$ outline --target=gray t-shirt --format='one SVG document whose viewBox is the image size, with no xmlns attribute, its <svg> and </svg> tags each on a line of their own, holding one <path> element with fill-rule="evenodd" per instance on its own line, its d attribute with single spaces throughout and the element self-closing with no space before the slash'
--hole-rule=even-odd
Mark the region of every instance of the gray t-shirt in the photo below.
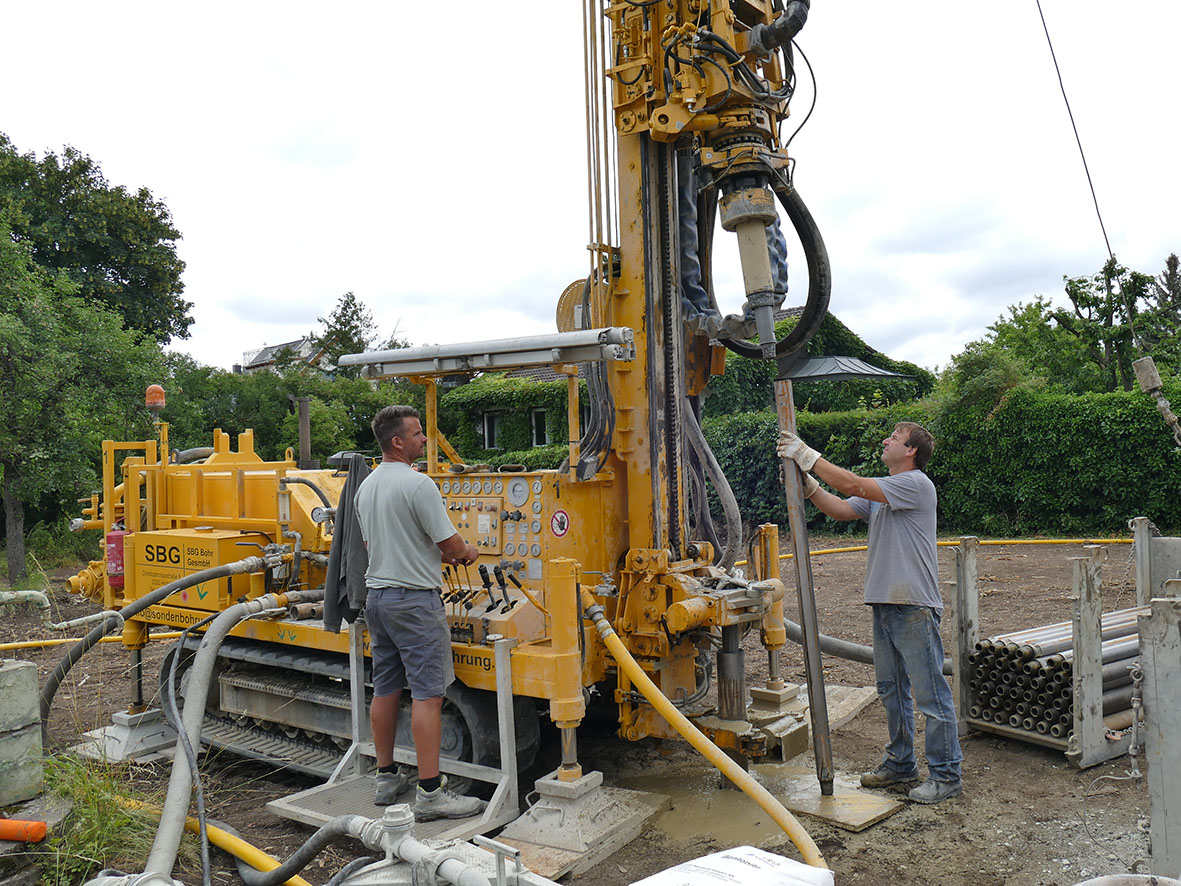
<svg viewBox="0 0 1181 886">
<path fill-rule="evenodd" d="M 864 597 L 866 603 L 906 604 L 928 606 L 942 611 L 943 605 L 939 591 L 936 537 L 936 491 L 932 482 L 922 471 L 915 469 L 890 476 L 875 478 L 887 501 L 886 505 L 859 497 L 847 499 L 856 514 L 869 521 L 868 550 Z"/>
<path fill-rule="evenodd" d="M 441 583 L 441 553 L 436 544 L 455 534 L 456 530 L 448 515 L 439 490 L 429 476 L 417 472 L 403 462 L 383 462 L 361 484 L 354 500 L 362 535 L 368 545 L 369 562 L 365 582 L 367 588 L 394 587 L 417 589 L 434 589 Z"/>
</svg>

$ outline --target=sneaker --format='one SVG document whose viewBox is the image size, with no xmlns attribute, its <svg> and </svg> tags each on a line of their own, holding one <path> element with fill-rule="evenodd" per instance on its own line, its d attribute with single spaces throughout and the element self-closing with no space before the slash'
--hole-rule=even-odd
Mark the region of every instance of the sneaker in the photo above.
<svg viewBox="0 0 1181 886">
<path fill-rule="evenodd" d="M 381 806 L 386 806 L 394 804 L 399 796 L 407 792 L 410 786 L 408 776 L 399 769 L 392 772 L 378 772 L 376 776 L 376 792 L 374 805 Z"/>
<path fill-rule="evenodd" d="M 443 818 L 452 819 L 461 819 L 479 814 L 485 806 L 485 802 L 477 798 L 458 795 L 447 789 L 447 778 L 443 775 L 440 787 L 432 792 L 425 792 L 420 785 L 416 788 L 413 809 L 415 820 L 422 822 Z"/>
<path fill-rule="evenodd" d="M 924 804 L 934 804 L 946 799 L 960 795 L 962 791 L 962 781 L 958 780 L 953 782 L 945 781 L 937 781 L 929 778 L 919 786 L 909 791 L 908 798 L 912 801 Z"/>
<path fill-rule="evenodd" d="M 917 781 L 919 777 L 917 768 L 906 772 L 902 772 L 890 767 L 887 763 L 883 762 L 875 769 L 861 775 L 860 782 L 863 787 L 874 788 L 886 787 L 890 785 L 907 783 Z"/>
</svg>

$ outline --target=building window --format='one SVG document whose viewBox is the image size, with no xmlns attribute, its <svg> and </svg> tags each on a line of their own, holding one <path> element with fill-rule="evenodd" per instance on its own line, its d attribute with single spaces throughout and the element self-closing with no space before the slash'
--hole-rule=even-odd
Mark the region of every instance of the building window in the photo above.
<svg viewBox="0 0 1181 886">
<path fill-rule="evenodd" d="M 544 409 L 535 409 L 531 411 L 532 427 L 532 442 L 533 446 L 542 446 L 550 443 L 547 431 L 546 412 Z"/>
<path fill-rule="evenodd" d="M 489 450 L 501 448 L 500 444 L 501 426 L 501 415 L 498 413 L 483 413 L 484 448 Z"/>
</svg>

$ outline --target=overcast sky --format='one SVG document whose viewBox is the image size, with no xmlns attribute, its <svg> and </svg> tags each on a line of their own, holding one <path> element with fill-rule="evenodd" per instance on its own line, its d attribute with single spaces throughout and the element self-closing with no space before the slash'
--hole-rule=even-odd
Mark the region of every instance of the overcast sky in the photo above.
<svg viewBox="0 0 1181 886">
<path fill-rule="evenodd" d="M 25 3 L 5 7 L 0 126 L 20 150 L 42 152 L 70 144 L 98 161 L 110 183 L 148 188 L 169 207 L 180 232 L 186 298 L 194 303 L 191 338 L 173 344 L 205 363 L 228 368 L 250 349 L 298 338 L 350 290 L 372 308 L 384 336 L 394 329 L 416 345 L 552 332 L 555 301 L 566 284 L 586 274 L 587 226 L 580 1 L 383 3 Z M 815 114 L 792 145 L 797 185 L 825 235 L 833 267 L 832 311 L 871 345 L 895 357 L 939 368 L 1012 304 L 1042 294 L 1062 300 L 1062 276 L 1097 272 L 1107 255 L 1034 1 L 970 5 L 942 0 L 816 0 L 800 41 L 820 84 Z M 1042 0 L 1113 250 L 1124 265 L 1155 275 L 1181 243 L 1181 179 L 1178 173 L 1181 4 L 1173 0 Z M 717 275 L 723 309 L 737 311 L 743 298 L 735 251 L 727 248 Z M 788 304 L 803 303 L 807 278 L 796 246 Z M 801 120 L 812 96 L 805 82 L 792 107 Z"/>
</svg>

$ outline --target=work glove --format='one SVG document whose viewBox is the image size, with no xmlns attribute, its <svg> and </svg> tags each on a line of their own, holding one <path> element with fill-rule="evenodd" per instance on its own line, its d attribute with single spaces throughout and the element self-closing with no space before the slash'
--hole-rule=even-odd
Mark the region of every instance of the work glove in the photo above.
<svg viewBox="0 0 1181 886">
<path fill-rule="evenodd" d="M 819 459 L 821 454 L 817 451 L 808 447 L 797 435 L 781 430 L 776 451 L 780 457 L 793 459 L 802 471 L 806 472 L 812 469 L 815 463 Z"/>
<path fill-rule="evenodd" d="M 810 499 L 815 492 L 819 489 L 819 482 L 809 473 L 802 473 L 802 494 L 805 499 Z"/>
</svg>

